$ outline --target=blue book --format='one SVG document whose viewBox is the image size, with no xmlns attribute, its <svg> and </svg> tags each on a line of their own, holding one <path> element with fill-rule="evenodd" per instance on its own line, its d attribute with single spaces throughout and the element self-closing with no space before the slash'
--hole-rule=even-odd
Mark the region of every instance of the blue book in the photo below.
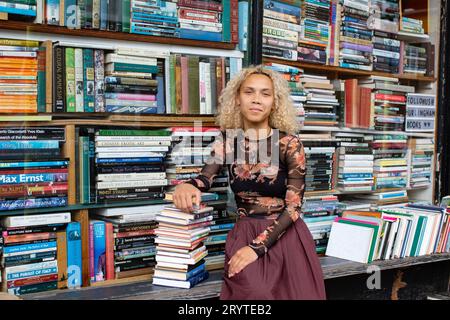
<svg viewBox="0 0 450 320">
<path fill-rule="evenodd" d="M 108 22 L 108 0 L 101 0 L 100 7 L 100 29 L 103 30 L 107 30 Z"/>
<path fill-rule="evenodd" d="M 156 79 L 158 81 L 157 90 L 156 101 L 157 99 L 157 114 L 165 114 L 166 108 L 165 93 L 164 76 L 157 76 Z"/>
<path fill-rule="evenodd" d="M 26 9 L 19 9 L 8 7 L 1 7 L 0 5 L 0 12 L 3 12 L 11 14 L 23 15 L 27 16 L 31 16 L 35 17 L 36 15 L 36 10 Z"/>
<path fill-rule="evenodd" d="M 234 223 L 225 223 L 227 224 L 212 225 L 209 227 L 211 231 L 215 230 L 230 229 L 234 227 Z"/>
<path fill-rule="evenodd" d="M 193 269 L 187 273 L 186 274 L 186 279 L 188 279 L 188 280 L 193 277 L 200 274 L 201 273 L 205 271 L 205 263 L 204 263 L 199 266 Z"/>
<path fill-rule="evenodd" d="M 28 251 L 45 249 L 52 248 L 56 248 L 56 241 L 49 241 L 47 242 L 31 244 L 27 244 L 12 246 L 5 247 L 3 250 L 5 255 L 6 254 L 24 252 Z"/>
<path fill-rule="evenodd" d="M 274 11 L 285 14 L 294 15 L 292 16 L 300 17 L 301 12 L 301 8 L 299 6 L 295 6 L 276 1 L 266 0 L 264 0 L 264 9 L 266 9 Z"/>
<path fill-rule="evenodd" d="M 3 149 L 13 150 L 20 149 L 55 149 L 59 148 L 59 142 L 54 140 L 50 140 L 30 141 L 27 140 L 23 141 L 0 141 L 0 150 Z"/>
<path fill-rule="evenodd" d="M 218 42 L 222 41 L 222 33 L 220 32 L 212 32 L 193 30 L 179 28 L 180 38 L 197 40 L 212 41 Z"/>
<path fill-rule="evenodd" d="M 53 274 L 58 272 L 57 268 L 48 268 L 44 269 L 40 269 L 29 271 L 15 273 L 9 274 L 7 276 L 7 281 L 12 280 L 37 276 L 41 276 L 46 275 Z"/>
<path fill-rule="evenodd" d="M 152 114 L 156 114 L 158 109 L 158 107 L 152 107 L 132 106 L 119 106 L 115 105 L 113 106 L 109 105 L 105 105 L 105 110 L 106 112 L 125 113 L 139 113 Z"/>
<path fill-rule="evenodd" d="M 248 1 L 239 1 L 238 7 L 239 9 L 239 19 L 238 23 L 239 35 L 239 47 L 240 51 L 247 51 L 248 47 L 248 22 L 249 14 L 248 5 Z"/>
<path fill-rule="evenodd" d="M 44 167 L 50 167 L 54 166 L 57 167 L 64 166 L 68 166 L 69 162 L 70 161 L 48 161 L 22 162 L 18 161 L 20 162 L 4 162 L 0 163 L 0 167 L 1 169 L 12 168 L 23 168 Z"/>
<path fill-rule="evenodd" d="M 64 4 L 65 8 L 64 7 L 65 12 L 64 14 L 65 18 L 64 19 L 65 25 L 69 28 L 76 28 L 77 26 L 77 1 L 75 0 L 65 0 Z"/>
<path fill-rule="evenodd" d="M 105 281 L 106 267 L 106 226 L 104 221 L 95 221 L 93 224 L 93 233 L 94 255 L 92 258 L 94 259 L 94 270 L 95 282 L 101 281 Z"/>
<path fill-rule="evenodd" d="M 81 287 L 82 281 L 82 259 L 81 228 L 81 224 L 78 222 L 71 222 L 67 224 L 66 235 L 67 233 L 67 268 L 68 280 L 67 285 L 69 289 L 77 288 Z"/>
<path fill-rule="evenodd" d="M 7 210 L 16 210 L 36 208 L 45 208 L 56 207 L 67 206 L 68 202 L 67 197 L 52 197 L 48 198 L 26 199 L 10 200 L 6 200 L 0 201 L 0 211 Z"/>
<path fill-rule="evenodd" d="M 147 162 L 154 163 L 159 163 L 163 162 L 163 158 L 161 157 L 143 157 L 139 158 L 98 158 L 96 159 L 96 163 L 112 163 L 116 162 L 121 163 L 143 163 Z"/>
<path fill-rule="evenodd" d="M 46 3 L 46 23 L 50 25 L 59 25 L 60 21 L 59 16 L 60 18 L 59 10 L 60 12 L 60 0 L 47 0 Z"/>
<path fill-rule="evenodd" d="M 46 182 L 60 182 L 67 181 L 68 173 L 39 173 L 35 174 L 29 173 L 31 174 L 16 174 L 0 175 L 0 185 L 15 184 L 21 184 L 25 183 L 30 184 Z"/>
<path fill-rule="evenodd" d="M 205 280 L 209 277 L 209 273 L 206 270 L 192 277 L 187 280 L 190 284 L 190 286 L 191 288 L 195 286 L 197 284 Z"/>
<path fill-rule="evenodd" d="M 335 218 L 339 216 L 336 215 L 333 215 L 329 216 L 318 217 L 310 218 L 303 218 L 303 221 L 306 223 L 322 222 L 325 221 L 334 221 Z"/>
</svg>

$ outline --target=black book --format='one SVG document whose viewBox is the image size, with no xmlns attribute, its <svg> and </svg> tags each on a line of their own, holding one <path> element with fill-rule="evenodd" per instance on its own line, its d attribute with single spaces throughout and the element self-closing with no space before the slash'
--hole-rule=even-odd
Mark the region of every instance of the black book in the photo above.
<svg viewBox="0 0 450 320">
<path fill-rule="evenodd" d="M 53 84 L 54 82 L 53 91 L 53 112 L 57 113 L 60 112 L 66 112 L 65 97 L 65 48 L 60 46 L 54 46 L 54 57 L 53 64 L 54 62 L 53 71 Z"/>
</svg>

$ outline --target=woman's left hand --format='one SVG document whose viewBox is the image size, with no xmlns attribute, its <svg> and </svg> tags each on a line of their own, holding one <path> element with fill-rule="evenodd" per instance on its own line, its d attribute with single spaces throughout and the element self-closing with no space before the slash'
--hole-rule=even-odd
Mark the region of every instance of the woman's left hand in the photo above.
<svg viewBox="0 0 450 320">
<path fill-rule="evenodd" d="M 230 278 L 241 271 L 249 264 L 255 261 L 258 257 L 254 250 L 248 246 L 245 246 L 237 251 L 232 257 L 228 263 L 229 264 L 228 275 Z"/>
</svg>

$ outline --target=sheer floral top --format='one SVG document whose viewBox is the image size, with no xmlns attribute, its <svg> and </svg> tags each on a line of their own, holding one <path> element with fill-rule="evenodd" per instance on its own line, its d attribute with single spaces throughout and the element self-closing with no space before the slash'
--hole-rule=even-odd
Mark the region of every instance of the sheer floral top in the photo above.
<svg viewBox="0 0 450 320">
<path fill-rule="evenodd" d="M 223 166 L 227 164 L 230 181 L 230 185 L 235 195 L 238 215 L 272 219 L 275 221 L 270 225 L 255 239 L 249 245 L 259 257 L 264 255 L 300 216 L 305 186 L 305 153 L 302 143 L 297 136 L 287 134 L 277 130 L 272 130 L 272 134 L 263 139 L 257 140 L 242 136 L 227 138 L 223 135 L 212 144 L 211 155 L 197 178 L 186 181 L 204 192 L 208 191 L 216 175 L 221 171 Z"/>
</svg>

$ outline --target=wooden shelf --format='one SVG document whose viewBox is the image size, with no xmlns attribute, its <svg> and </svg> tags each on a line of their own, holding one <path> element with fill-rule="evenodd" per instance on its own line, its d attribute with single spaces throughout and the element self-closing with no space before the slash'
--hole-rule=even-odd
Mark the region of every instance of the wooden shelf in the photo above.
<svg viewBox="0 0 450 320">
<path fill-rule="evenodd" d="M 108 31 L 92 29 L 72 29 L 65 27 L 42 24 L 36 24 L 28 22 L 5 20 L 0 20 L 0 29 L 15 30 L 29 32 L 38 32 L 42 33 L 66 35 L 72 36 L 100 38 L 116 40 L 135 41 L 140 42 L 166 44 L 208 48 L 230 50 L 235 49 L 236 45 L 232 43 L 209 41 L 195 40 L 178 38 L 151 36 L 129 33 Z"/>
<path fill-rule="evenodd" d="M 343 75 L 346 76 L 369 76 L 371 75 L 375 76 L 392 77 L 404 80 L 418 81 L 425 82 L 434 82 L 438 79 L 431 77 L 415 74 L 393 74 L 374 71 L 368 71 L 352 69 L 326 65 L 317 64 L 294 61 L 279 59 L 275 58 L 263 57 L 263 63 L 275 63 L 288 65 L 300 68 L 307 70 L 312 70 L 317 72 L 326 73 L 333 73 L 338 77 Z"/>
<path fill-rule="evenodd" d="M 211 271 L 208 279 L 190 289 L 179 289 L 152 285 L 149 281 L 138 282 L 97 287 L 86 287 L 79 290 L 56 290 L 33 294 L 24 295 L 20 298 L 27 300 L 103 300 L 107 299 L 128 300 L 171 300 L 175 299 L 192 300 L 217 298 L 221 292 L 223 270 Z M 320 257 L 324 278 L 325 280 L 356 275 L 367 275 L 368 266 L 374 265 L 378 266 L 381 270 L 386 270 L 446 261 L 450 260 L 450 253 L 442 253 L 422 256 L 418 257 L 409 257 L 401 259 L 383 260 L 378 260 L 368 264 L 359 263 L 332 257 Z"/>
<path fill-rule="evenodd" d="M 21 122 L 20 115 L 0 114 L 3 121 L 0 121 L 0 126 L 54 126 L 77 125 L 112 126 L 147 127 L 160 127 L 183 126 L 193 126 L 195 122 L 201 122 L 203 126 L 215 126 L 215 117 L 212 115 L 175 115 L 171 114 L 161 115 L 128 115 L 105 113 L 40 113 L 36 114 L 22 115 L 25 119 Z M 32 121 L 26 120 L 34 116 L 50 116 L 52 121 Z M 10 116 L 15 120 L 5 121 Z"/>
<path fill-rule="evenodd" d="M 300 135 L 304 131 L 310 131 L 339 132 L 358 133 L 371 134 L 375 135 L 390 134 L 394 135 L 397 134 L 402 134 L 408 136 L 415 137 L 430 138 L 434 138 L 435 134 L 428 132 L 417 132 L 395 131 L 383 131 L 370 129 L 358 128 L 337 127 L 331 126 L 304 126 L 300 128 Z"/>
</svg>

